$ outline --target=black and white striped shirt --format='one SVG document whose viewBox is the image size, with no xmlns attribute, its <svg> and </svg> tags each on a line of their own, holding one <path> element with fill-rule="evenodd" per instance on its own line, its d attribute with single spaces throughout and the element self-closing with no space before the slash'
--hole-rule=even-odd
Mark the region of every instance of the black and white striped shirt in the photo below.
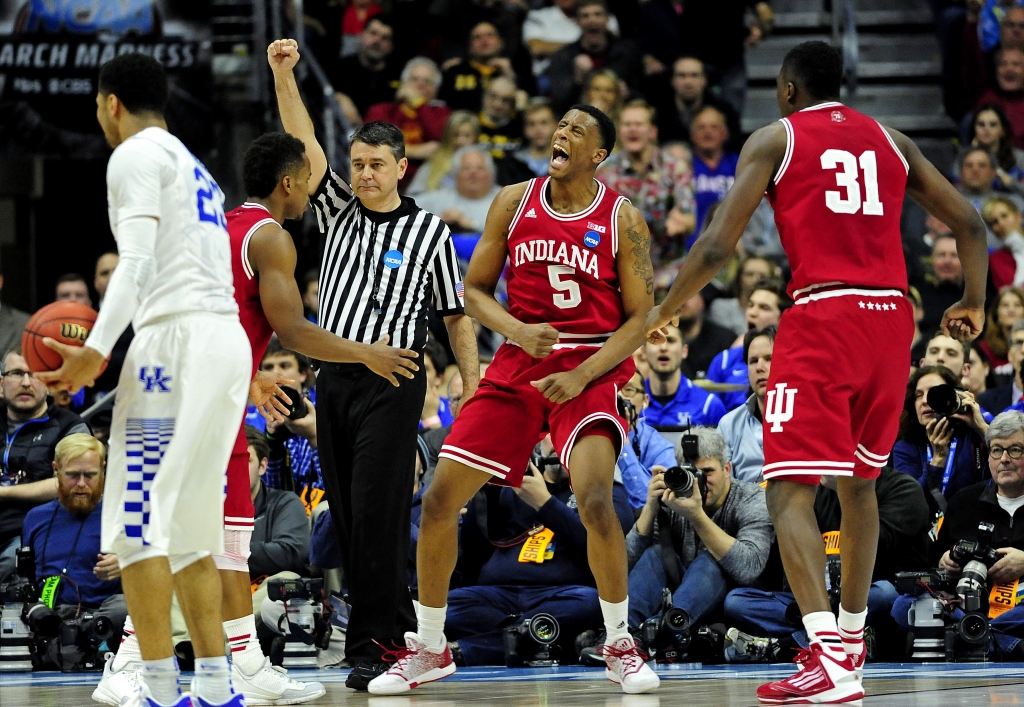
<svg viewBox="0 0 1024 707">
<path fill-rule="evenodd" d="M 319 325 L 343 338 L 370 344 L 389 333 L 391 346 L 422 350 L 427 340 L 428 303 L 442 316 L 464 313 L 462 278 L 449 228 L 440 218 L 418 207 L 412 199 L 403 196 L 401 207 L 391 212 L 375 212 L 363 207 L 348 185 L 329 166 L 321 184 L 311 200 L 322 236 L 323 258 L 320 271 Z"/>
</svg>

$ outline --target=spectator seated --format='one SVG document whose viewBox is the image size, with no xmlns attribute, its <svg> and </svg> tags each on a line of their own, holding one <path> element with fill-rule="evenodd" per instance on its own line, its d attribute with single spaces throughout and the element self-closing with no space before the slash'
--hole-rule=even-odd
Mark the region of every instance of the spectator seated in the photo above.
<svg viewBox="0 0 1024 707">
<path fill-rule="evenodd" d="M 756 583 L 765 567 L 774 535 L 766 504 L 764 490 L 756 484 L 733 479 L 725 441 L 715 429 L 700 427 L 693 430 L 699 441 L 699 457 L 694 464 L 707 478 L 707 498 L 703 502 L 697 489 L 689 498 L 679 498 L 666 487 L 663 473 L 652 478 L 644 510 L 626 537 L 629 568 L 629 623 L 638 628 L 647 619 L 660 615 L 663 608 L 662 596 L 666 588 L 672 591 L 672 605 L 686 613 L 689 626 L 694 627 L 708 620 L 719 610 L 730 588 L 751 586 Z M 677 462 L 684 462 L 681 448 L 677 447 Z M 666 567 L 669 553 L 675 563 Z"/>
<path fill-rule="evenodd" d="M 483 93 L 482 106 L 478 115 L 480 126 L 479 142 L 489 149 L 493 158 L 499 160 L 514 153 L 521 147 L 523 138 L 523 120 L 516 108 L 517 87 L 514 81 L 504 76 L 494 77 Z"/>
<path fill-rule="evenodd" d="M 924 317 L 920 324 L 921 329 L 927 333 L 938 329 L 946 310 L 961 299 L 964 290 L 963 269 L 958 256 L 955 238 L 951 232 L 934 236 L 931 260 L 932 272 L 927 274 L 915 284 L 919 293 L 924 310 Z"/>
<path fill-rule="evenodd" d="M 696 203 L 697 230 L 686 240 L 688 250 L 696 239 L 696 234 L 702 231 L 705 219 L 712 204 L 721 201 L 734 183 L 739 155 L 726 149 L 729 134 L 725 116 L 716 107 L 708 105 L 695 114 L 691 126 L 691 142 L 693 149 L 693 190 Z"/>
<path fill-rule="evenodd" d="M 777 279 L 779 275 L 778 267 L 771 261 L 761 256 L 749 256 L 740 263 L 733 285 L 733 297 L 718 297 L 709 306 L 709 319 L 714 323 L 732 330 L 736 336 L 743 336 L 750 327 L 747 317 L 751 295 L 759 281 L 763 279 Z"/>
<path fill-rule="evenodd" d="M 875 490 L 881 522 L 877 553 L 867 605 L 867 625 L 878 628 L 886 622 L 897 595 L 893 583 L 896 572 L 922 570 L 927 566 L 929 515 L 924 493 L 914 480 L 886 466 L 877 479 Z M 794 597 L 788 589 L 778 554 L 773 547 L 772 559 L 762 578 L 763 588 L 742 588 L 731 591 L 725 600 L 725 620 L 728 625 L 752 636 L 778 640 L 766 646 L 770 650 L 745 655 L 727 651 L 727 659 L 738 662 L 769 659 L 788 661 L 793 654 L 785 648 L 808 647 L 808 641 Z M 819 528 L 833 557 L 838 558 L 839 535 L 842 519 L 839 497 L 834 487 L 836 477 L 824 476 L 815 496 L 814 510 Z M 832 591 L 829 596 L 837 604 L 838 592 Z"/>
<path fill-rule="evenodd" d="M 54 478 L 53 462 L 57 443 L 72 433 L 90 434 L 89 426 L 76 414 L 60 407 L 48 396 L 46 386 L 32 375 L 24 358 L 16 351 L 6 353 L 2 362 L 2 387 L 5 411 L 0 416 L 0 430 L 3 434 L 2 465 L 0 476 L 0 582 L 4 581 L 16 568 L 15 550 L 22 545 L 21 531 L 27 512 L 34 507 L 55 500 L 58 495 L 58 485 Z"/>
<path fill-rule="evenodd" d="M 958 578 L 963 568 L 950 558 L 950 550 L 959 540 L 978 541 L 978 523 L 992 523 L 995 527 L 991 542 L 1001 558 L 988 569 L 986 594 L 994 585 L 1013 585 L 1024 576 L 1024 513 L 1020 510 L 1024 503 L 1024 414 L 1017 411 L 1007 411 L 997 416 L 989 427 L 986 436 L 988 464 L 992 479 L 966 487 L 951 498 L 937 539 L 932 548 L 932 558 L 938 560 L 938 567 Z M 1024 606 L 1017 604 L 1002 613 L 989 612 L 991 632 L 990 658 L 1018 661 L 1024 659 Z M 908 614 L 915 598 L 905 594 L 897 599 L 892 609 L 892 616 L 903 630 L 913 630 Z M 950 617 L 957 621 L 964 614 L 957 608 Z"/>
<path fill-rule="evenodd" d="M 485 147 L 474 145 L 459 149 L 453 158 L 453 175 L 456 187 L 423 193 L 416 200 L 420 207 L 437 215 L 455 232 L 478 233 L 482 232 L 490 205 L 500 189 L 495 183 L 496 171 L 493 159 Z"/>
<path fill-rule="evenodd" d="M 757 483 L 762 481 L 762 468 L 764 464 L 763 437 L 763 416 L 774 343 L 777 333 L 776 325 L 769 325 L 762 329 L 751 330 L 745 335 L 743 346 L 740 350 L 745 361 L 749 387 L 753 392 L 742 406 L 731 411 L 720 420 L 718 430 L 725 441 L 731 463 L 731 473 L 736 479 Z"/>
<path fill-rule="evenodd" d="M 57 499 L 36 507 L 26 513 L 22 534 L 24 544 L 32 548 L 36 567 L 36 583 L 40 587 L 42 600 L 64 620 L 74 619 L 84 611 L 107 618 L 112 626 L 110 640 L 96 646 L 101 654 L 106 650 L 115 651 L 128 613 L 121 587 L 117 555 L 101 553 L 102 502 L 107 451 L 100 441 L 87 434 L 75 433 L 64 437 L 56 446 L 52 470 L 56 476 Z M 61 668 L 60 651 L 49 651 L 47 656 Z"/>
<path fill-rule="evenodd" d="M 645 343 L 645 357 L 650 366 L 651 374 L 647 381 L 647 393 L 650 397 L 650 404 L 644 412 L 645 423 L 657 427 L 677 426 L 690 424 L 699 425 L 717 425 L 726 412 L 723 403 L 715 396 L 698 387 L 681 373 L 681 366 L 688 353 L 688 348 L 678 327 L 670 325 L 666 339 L 658 344 Z"/>
<path fill-rule="evenodd" d="M 1024 228 L 1020 209 L 1014 201 L 1002 196 L 996 196 L 987 200 L 982 207 L 981 214 L 989 228 L 1001 242 L 1001 247 L 990 253 L 989 270 L 993 286 L 999 291 L 1008 286 L 1019 287 L 1024 284 L 1024 269 L 1018 262 L 1024 264 Z"/>
<path fill-rule="evenodd" d="M 520 489 L 487 485 L 469 505 L 461 525 L 461 556 L 456 571 L 462 575 L 464 586 L 449 592 L 445 633 L 456 645 L 456 661 L 468 665 L 502 665 L 505 661 L 502 640 L 503 629 L 517 616 L 519 621 L 543 612 L 553 615 L 560 624 L 562 656 L 574 655 L 574 638 L 585 630 L 601 626 L 602 618 L 597 590 L 588 563 L 586 534 L 565 469 L 549 456 L 554 452 L 547 438 L 538 448 L 544 461 L 542 470 L 532 463 Z M 624 487 L 616 483 L 613 487 L 614 506 L 624 533 L 631 525 L 633 516 Z"/>
<path fill-rule="evenodd" d="M 452 171 L 453 158 L 456 151 L 460 148 L 477 143 L 480 133 L 479 119 L 474 113 L 459 110 L 452 113 L 446 123 L 438 149 L 434 153 L 422 166 L 405 191 L 407 195 L 417 197 L 422 193 L 455 186 L 455 180 Z M 550 145 L 547 150 L 550 158 Z"/>
<path fill-rule="evenodd" d="M 944 366 L 934 365 L 915 370 L 908 383 L 900 425 L 899 436 L 893 450 L 893 467 L 917 480 L 926 493 L 932 512 L 944 511 L 947 500 L 960 490 L 983 479 L 985 468 L 982 458 L 983 439 L 988 426 L 972 393 L 961 388 L 961 377 Z M 939 385 L 949 385 L 955 387 L 970 412 L 947 418 L 939 417 L 927 402 L 928 391 Z"/>
<path fill-rule="evenodd" d="M 446 62 L 440 89 L 440 98 L 452 109 L 465 110 L 475 113 L 481 109 L 484 92 L 494 78 L 501 76 L 516 81 L 516 74 L 510 60 L 505 54 L 505 42 L 494 23 L 481 20 L 470 29 L 465 56 Z"/>
<path fill-rule="evenodd" d="M 710 89 L 703 62 L 692 56 L 682 56 L 671 62 L 671 91 L 660 92 L 660 101 L 656 98 L 658 135 L 661 142 L 676 141 L 690 142 L 692 118 L 706 105 L 715 106 L 726 118 L 726 124 L 730 134 L 729 149 L 736 150 L 742 145 L 739 116 L 731 106 L 718 98 Z"/>
<path fill-rule="evenodd" d="M 653 474 L 675 465 L 674 446 L 644 421 L 643 412 L 649 403 L 641 371 L 636 371 L 629 382 L 619 392 L 619 397 L 630 405 L 623 405 L 629 425 L 628 442 L 621 451 L 617 463 L 617 469 L 628 495 L 630 506 L 635 509 L 641 509 L 646 503 L 648 488 Z"/>
<path fill-rule="evenodd" d="M 546 177 L 548 173 L 548 168 L 552 154 L 552 138 L 557 124 L 557 120 L 550 105 L 545 102 L 538 101 L 528 105 L 524 111 L 524 144 L 511 156 L 516 160 L 522 163 L 534 177 Z"/>
<path fill-rule="evenodd" d="M 372 105 L 391 102 L 401 84 L 401 64 L 394 60 L 394 20 L 389 16 L 377 14 L 368 19 L 359 35 L 358 50 L 354 53 L 338 60 L 330 73 L 331 83 L 336 92 L 335 97 L 344 114 L 351 125 L 358 126 L 364 122 L 363 117 Z"/>
</svg>

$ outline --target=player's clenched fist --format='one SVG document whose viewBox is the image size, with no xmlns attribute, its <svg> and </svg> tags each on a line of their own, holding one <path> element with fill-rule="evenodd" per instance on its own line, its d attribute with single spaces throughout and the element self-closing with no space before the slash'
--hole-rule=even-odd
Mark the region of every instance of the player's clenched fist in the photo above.
<svg viewBox="0 0 1024 707">
<path fill-rule="evenodd" d="M 539 324 L 522 324 L 512 340 L 531 356 L 535 358 L 543 358 L 551 354 L 555 345 L 558 341 L 559 331 L 546 322 Z"/>
<path fill-rule="evenodd" d="M 267 51 L 269 65 L 274 72 L 283 71 L 289 71 L 293 69 L 299 60 L 298 42 L 293 39 L 279 39 L 270 44 Z"/>
<path fill-rule="evenodd" d="M 984 325 L 985 315 L 983 307 L 970 307 L 960 301 L 950 307 L 944 314 L 941 325 L 942 331 L 949 336 L 961 341 L 971 341 L 979 336 Z"/>
<path fill-rule="evenodd" d="M 589 378 L 579 372 L 579 368 L 573 370 L 551 374 L 537 381 L 530 383 L 550 401 L 557 404 L 567 402 L 578 396 L 590 382 Z"/>
</svg>

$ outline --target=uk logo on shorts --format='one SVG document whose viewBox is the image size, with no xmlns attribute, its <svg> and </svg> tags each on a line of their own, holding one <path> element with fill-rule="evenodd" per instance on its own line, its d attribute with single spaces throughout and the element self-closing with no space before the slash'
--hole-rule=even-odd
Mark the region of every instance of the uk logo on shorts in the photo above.
<svg viewBox="0 0 1024 707">
<path fill-rule="evenodd" d="M 586 232 L 583 239 L 584 245 L 590 248 L 595 248 L 599 245 L 601 238 L 599 233 L 593 230 L 591 230 Z"/>
<path fill-rule="evenodd" d="M 383 259 L 384 266 L 390 269 L 397 269 L 403 264 L 404 258 L 401 252 L 396 250 L 390 250 L 384 254 Z"/>
<path fill-rule="evenodd" d="M 153 392 L 167 393 L 171 392 L 170 383 L 173 379 L 172 376 L 166 375 L 162 366 L 151 367 L 143 366 L 140 370 L 139 379 L 144 385 L 144 392 L 148 393 Z"/>
<path fill-rule="evenodd" d="M 783 432 L 782 424 L 788 422 L 793 418 L 795 397 L 798 391 L 797 389 L 787 389 L 787 384 L 780 383 L 775 385 L 774 389 L 767 392 L 764 415 L 765 422 L 771 423 L 770 432 Z"/>
</svg>

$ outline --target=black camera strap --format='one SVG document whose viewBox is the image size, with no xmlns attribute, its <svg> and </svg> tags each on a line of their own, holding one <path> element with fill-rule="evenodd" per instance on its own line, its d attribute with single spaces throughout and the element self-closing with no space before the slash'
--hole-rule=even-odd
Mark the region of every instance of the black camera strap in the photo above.
<svg viewBox="0 0 1024 707">
<path fill-rule="evenodd" d="M 662 563 L 666 578 L 667 587 L 673 592 L 680 586 L 682 577 L 679 569 L 674 546 L 672 540 L 671 516 L 663 506 L 658 512 L 658 539 Z"/>
</svg>

